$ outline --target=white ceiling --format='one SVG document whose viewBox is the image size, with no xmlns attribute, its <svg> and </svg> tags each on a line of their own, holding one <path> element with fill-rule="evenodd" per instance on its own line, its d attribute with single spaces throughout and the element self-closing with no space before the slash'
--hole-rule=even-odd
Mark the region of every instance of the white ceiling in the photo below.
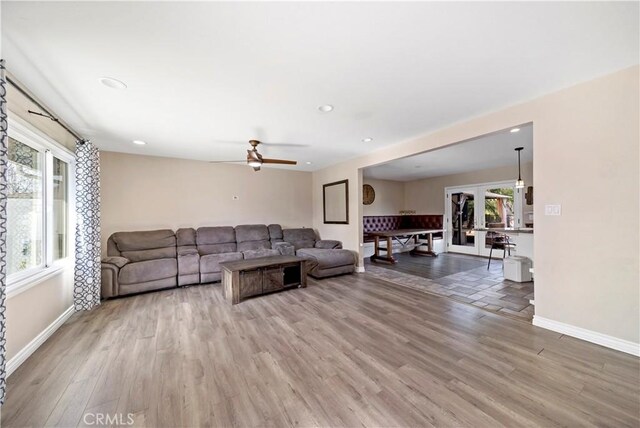
<svg viewBox="0 0 640 428">
<path fill-rule="evenodd" d="M 474 171 L 503 166 L 514 166 L 514 172 L 517 172 L 517 155 L 514 149 L 522 146 L 521 159 L 522 163 L 533 161 L 533 127 L 530 123 L 519 127 L 520 131 L 512 134 L 509 130 L 504 130 L 440 149 L 392 161 L 387 163 L 364 169 L 363 176 L 368 178 L 398 181 L 410 181 L 420 179 Z"/>
<path fill-rule="evenodd" d="M 204 2 L 2 2 L 2 46 L 8 69 L 65 120 L 106 150 L 206 160 L 242 159 L 248 146 L 223 142 L 252 140 L 303 145 L 296 147 L 262 147 L 264 156 L 300 160 L 299 169 L 317 169 L 491 111 L 638 63 L 638 3 L 588 2 L 463 2 L 445 3 L 343 2 L 212 3 Z M 129 88 L 119 92 L 97 82 L 104 75 L 125 81 Z M 316 109 L 320 104 L 333 104 L 336 110 L 325 115 Z M 149 143 L 141 148 L 130 143 L 135 138 Z M 364 137 L 372 137 L 374 142 L 362 143 Z"/>
</svg>

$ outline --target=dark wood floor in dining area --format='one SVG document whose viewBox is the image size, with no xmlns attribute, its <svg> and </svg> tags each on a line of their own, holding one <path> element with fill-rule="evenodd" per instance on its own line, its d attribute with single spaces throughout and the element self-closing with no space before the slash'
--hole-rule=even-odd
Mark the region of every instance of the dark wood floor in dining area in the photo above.
<svg viewBox="0 0 640 428">
<path fill-rule="evenodd" d="M 507 316 L 532 321 L 534 309 L 530 302 L 534 297 L 534 282 L 520 283 L 504 279 L 501 258 L 493 259 L 488 266 L 488 258 L 452 253 L 443 253 L 435 257 L 414 256 L 407 252 L 393 254 L 398 263 L 394 265 L 366 260 L 366 269 L 369 274 L 402 286 L 409 287 L 449 298 Z"/>
<path fill-rule="evenodd" d="M 53 426 L 82 426 L 85 414 L 132 415 L 135 425 L 152 427 L 253 426 L 408 426 L 483 427 L 506 426 L 588 426 L 637 427 L 640 423 L 639 359 L 445 298 L 394 285 L 364 273 L 311 282 L 308 287 L 259 297 L 232 307 L 222 300 L 220 285 L 208 285 L 151 293 L 108 301 L 93 311 L 74 315 L 8 379 L 8 398 L 2 409 L 2 427 Z"/>
</svg>

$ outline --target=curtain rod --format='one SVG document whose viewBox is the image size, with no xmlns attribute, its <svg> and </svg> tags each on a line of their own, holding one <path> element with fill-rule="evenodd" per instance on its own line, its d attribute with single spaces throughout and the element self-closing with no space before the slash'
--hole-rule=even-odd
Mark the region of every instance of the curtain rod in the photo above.
<svg viewBox="0 0 640 428">
<path fill-rule="evenodd" d="M 34 114 L 41 116 L 47 117 L 59 125 L 75 138 L 79 142 L 84 142 L 87 140 L 80 136 L 64 123 L 56 117 L 45 107 L 24 89 L 16 82 L 10 78 L 6 77 L 7 82 L 10 84 L 29 100 L 46 113 L 46 115 L 41 114 L 34 112 L 28 111 L 29 113 Z"/>
</svg>

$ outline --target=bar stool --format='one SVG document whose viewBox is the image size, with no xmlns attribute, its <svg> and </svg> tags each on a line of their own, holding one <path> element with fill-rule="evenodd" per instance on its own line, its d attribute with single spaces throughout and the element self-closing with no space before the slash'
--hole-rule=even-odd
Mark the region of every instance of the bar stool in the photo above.
<svg viewBox="0 0 640 428">
<path fill-rule="evenodd" d="M 487 269 L 489 269 L 492 257 L 492 253 L 494 249 L 500 250 L 501 248 L 503 251 L 503 261 L 508 252 L 509 257 L 511 254 L 510 249 L 516 247 L 516 243 L 511 243 L 507 234 L 500 234 L 496 232 L 488 232 L 487 236 L 488 235 L 492 240 L 489 258 Z"/>
</svg>

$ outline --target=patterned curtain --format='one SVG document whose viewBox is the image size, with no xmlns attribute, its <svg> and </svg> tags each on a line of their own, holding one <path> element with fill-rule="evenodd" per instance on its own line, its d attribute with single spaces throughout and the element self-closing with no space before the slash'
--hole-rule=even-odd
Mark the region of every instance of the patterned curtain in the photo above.
<svg viewBox="0 0 640 428">
<path fill-rule="evenodd" d="M 6 215 L 7 205 L 7 181 L 8 159 L 8 136 L 7 101 L 7 83 L 5 77 L 5 69 L 4 60 L 0 59 L 0 405 L 4 404 L 6 389 L 6 321 L 5 317 L 6 311 L 6 251 L 7 219 Z"/>
<path fill-rule="evenodd" d="M 101 275 L 100 258 L 100 183 L 99 152 L 90 141 L 79 141 L 76 145 L 76 222 L 75 251 L 76 255 L 74 277 L 74 305 L 76 310 L 89 310 L 100 304 Z"/>
</svg>

